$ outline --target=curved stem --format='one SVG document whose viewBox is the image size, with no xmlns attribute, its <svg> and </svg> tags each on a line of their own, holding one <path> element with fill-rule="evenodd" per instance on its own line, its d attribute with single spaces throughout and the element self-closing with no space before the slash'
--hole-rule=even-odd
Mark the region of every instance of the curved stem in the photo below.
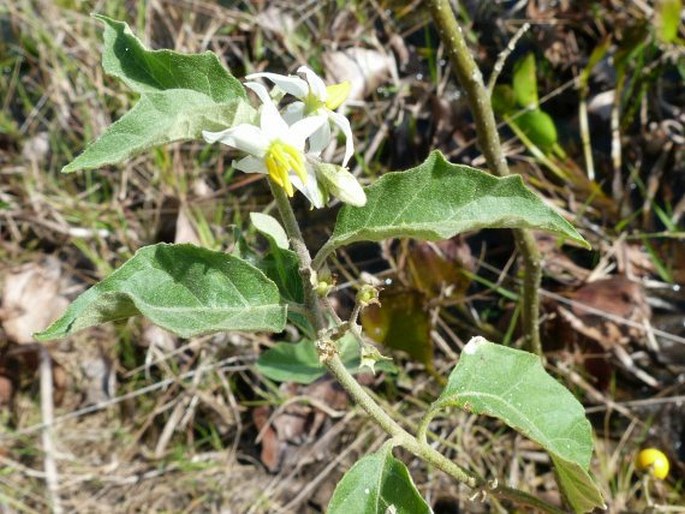
<svg viewBox="0 0 685 514">
<path fill-rule="evenodd" d="M 490 171 L 499 176 L 508 176 L 510 172 L 501 145 L 489 94 L 484 84 L 482 75 L 467 46 L 462 30 L 453 13 L 449 0 L 428 0 L 430 12 L 460 83 L 464 90 L 475 121 L 478 144 L 485 158 Z M 540 254 L 531 231 L 519 230 L 514 231 L 518 247 L 523 257 L 525 275 L 522 296 L 522 317 L 524 334 L 530 349 L 542 358 L 542 349 L 539 334 L 539 297 L 538 292 L 541 280 Z"/>
<path fill-rule="evenodd" d="M 329 239 L 320 249 L 315 256 L 312 262 L 312 269 L 316 270 L 320 269 L 323 264 L 328 256 L 336 249 Z"/>
<path fill-rule="evenodd" d="M 523 491 L 490 483 L 459 466 L 432 447 L 424 438 L 430 419 L 425 422 L 425 429 L 420 430 L 424 433 L 421 439 L 413 436 L 388 414 L 355 379 L 343 364 L 335 346 L 331 341 L 320 339 L 317 343 L 317 349 L 321 361 L 357 404 L 361 406 L 366 412 L 392 439 L 394 444 L 401 446 L 416 456 L 470 487 L 480 490 L 483 495 L 491 494 L 499 498 L 505 498 L 517 503 L 531 506 L 542 512 L 558 514 L 563 511 Z M 280 187 L 269 182 L 282 218 L 283 225 L 300 262 L 299 270 L 302 276 L 305 293 L 305 305 L 309 312 L 317 334 L 324 334 L 326 327 L 320 300 L 315 293 L 311 278 L 313 274 L 311 257 L 303 239 L 288 198 Z"/>
<path fill-rule="evenodd" d="M 490 483 L 462 468 L 439 452 L 427 443 L 419 440 L 410 434 L 403 428 L 382 409 L 347 370 L 337 354 L 333 354 L 326 357 L 322 362 L 350 395 L 384 431 L 394 439 L 396 445 L 401 446 L 416 456 L 446 473 L 461 482 L 472 488 L 479 489 L 485 494 L 491 494 L 499 498 L 506 498 L 519 504 L 523 504 L 535 507 L 538 511 L 558 514 L 564 511 L 520 490 L 503 486 L 496 483 Z"/>
</svg>

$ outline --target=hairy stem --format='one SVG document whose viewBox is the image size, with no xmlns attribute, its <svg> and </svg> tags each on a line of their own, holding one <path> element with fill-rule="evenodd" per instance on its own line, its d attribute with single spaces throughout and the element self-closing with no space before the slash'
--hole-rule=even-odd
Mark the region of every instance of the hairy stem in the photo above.
<svg viewBox="0 0 685 514">
<path fill-rule="evenodd" d="M 523 491 L 488 482 L 482 478 L 467 471 L 440 453 L 427 442 L 424 435 L 421 440 L 409 433 L 382 408 L 356 380 L 343 364 L 334 344 L 321 337 L 325 333 L 327 328 L 319 299 L 310 280 L 313 274 L 311 257 L 303 238 L 288 198 L 280 187 L 270 182 L 271 188 L 279 210 L 285 230 L 298 257 L 305 295 L 305 305 L 319 338 L 317 342 L 317 349 L 322 362 L 352 398 L 397 444 L 421 459 L 470 487 L 480 490 L 484 497 L 488 494 L 520 504 L 532 506 L 541 512 L 559 514 L 563 511 Z M 421 431 L 426 432 L 428 427 L 428 420 Z"/>
<path fill-rule="evenodd" d="M 508 176 L 510 172 L 501 145 L 489 94 L 484 84 L 482 75 L 467 46 L 462 30 L 453 13 L 449 0 L 429 0 L 428 3 L 431 14 L 459 81 L 466 94 L 475 121 L 478 144 L 486 160 L 487 165 L 491 172 L 499 176 Z M 514 231 L 517 245 L 523 257 L 525 274 L 522 295 L 522 319 L 524 334 L 529 348 L 541 357 L 543 356 L 539 333 L 539 290 L 541 279 L 540 255 L 534 237 L 530 231 L 518 229 Z"/>
</svg>

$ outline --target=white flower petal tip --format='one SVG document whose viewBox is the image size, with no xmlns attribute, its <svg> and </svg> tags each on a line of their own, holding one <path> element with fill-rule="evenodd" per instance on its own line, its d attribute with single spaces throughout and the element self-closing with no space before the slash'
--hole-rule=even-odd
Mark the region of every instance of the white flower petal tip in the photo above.
<svg viewBox="0 0 685 514">
<path fill-rule="evenodd" d="M 304 75 L 309 87 L 309 93 L 313 95 L 321 102 L 325 102 L 327 98 L 327 89 L 323 80 L 312 70 L 304 65 L 298 68 L 297 72 L 302 75 Z"/>
<path fill-rule="evenodd" d="M 330 111 L 329 116 L 332 121 L 343 133 L 345 140 L 346 148 L 343 160 L 343 166 L 346 166 L 354 153 L 354 144 L 352 130 L 349 121 L 346 117 L 339 113 Z"/>
<path fill-rule="evenodd" d="M 307 82 L 301 78 L 296 76 L 279 74 L 267 72 L 261 72 L 248 75 L 244 78 L 251 80 L 262 78 L 268 79 L 285 92 L 297 98 L 303 98 L 309 93 L 309 86 Z"/>
<path fill-rule="evenodd" d="M 227 129 L 219 132 L 202 131 L 202 135 L 204 139 L 207 143 L 211 144 L 215 143 L 223 138 L 227 132 L 228 132 L 232 129 Z"/>
</svg>

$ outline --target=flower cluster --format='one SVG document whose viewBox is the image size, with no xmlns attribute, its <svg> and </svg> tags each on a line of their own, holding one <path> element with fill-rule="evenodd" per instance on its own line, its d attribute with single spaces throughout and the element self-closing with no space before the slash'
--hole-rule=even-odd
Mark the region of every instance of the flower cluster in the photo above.
<svg viewBox="0 0 685 514">
<path fill-rule="evenodd" d="M 366 195 L 354 176 L 345 168 L 354 151 L 352 134 L 349 122 L 343 115 L 334 111 L 345 101 L 351 87 L 347 82 L 326 86 L 322 79 L 305 65 L 296 70 L 300 76 L 286 76 L 268 72 L 248 75 L 245 85 L 255 93 L 261 102 L 259 110 L 259 125 L 241 124 L 219 132 L 202 131 L 204 138 L 208 143 L 220 142 L 248 154 L 232 164 L 235 168 L 247 173 L 265 173 L 292 198 L 295 188 L 304 194 L 314 207 L 321 208 L 334 196 L 345 202 L 355 206 L 363 206 L 366 202 Z M 331 141 L 331 125 L 340 129 L 345 137 L 345 153 L 341 167 L 321 160 L 321 153 Z M 280 111 L 269 92 L 262 84 L 252 81 L 260 78 L 269 80 L 284 93 L 295 97 L 296 101 L 288 104 Z"/>
</svg>

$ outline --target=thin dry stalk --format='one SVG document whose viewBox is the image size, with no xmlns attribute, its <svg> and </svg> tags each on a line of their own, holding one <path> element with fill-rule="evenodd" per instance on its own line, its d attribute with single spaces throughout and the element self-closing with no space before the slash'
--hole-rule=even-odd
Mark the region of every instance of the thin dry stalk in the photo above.
<svg viewBox="0 0 685 514">
<path fill-rule="evenodd" d="M 53 425 L 54 413 L 53 390 L 52 360 L 46 347 L 41 346 L 39 351 L 40 355 L 40 379 L 41 401 L 41 412 L 43 424 L 42 436 L 42 440 L 44 455 L 44 460 L 45 478 L 53 514 L 61 514 L 64 512 L 59 494 L 59 477 L 55 457 L 55 449 L 53 437 Z"/>
</svg>

